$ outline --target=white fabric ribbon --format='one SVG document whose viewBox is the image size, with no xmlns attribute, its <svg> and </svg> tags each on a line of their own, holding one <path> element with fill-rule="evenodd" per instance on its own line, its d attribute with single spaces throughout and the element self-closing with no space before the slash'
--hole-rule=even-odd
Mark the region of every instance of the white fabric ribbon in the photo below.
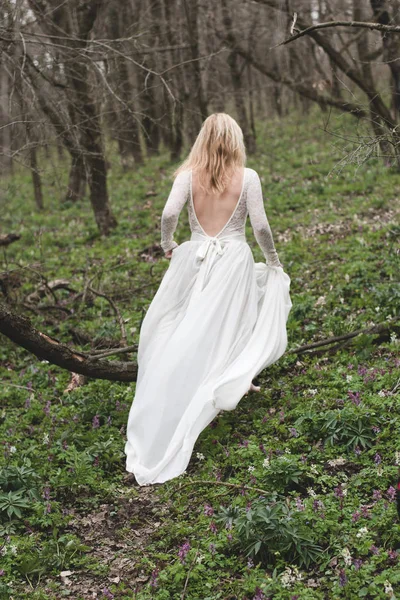
<svg viewBox="0 0 400 600">
<path fill-rule="evenodd" d="M 223 248 L 220 241 L 219 237 L 208 237 L 204 243 L 200 245 L 199 249 L 197 251 L 196 255 L 201 261 L 205 258 L 210 248 L 214 246 L 216 248 L 217 254 L 223 254 Z"/>
</svg>

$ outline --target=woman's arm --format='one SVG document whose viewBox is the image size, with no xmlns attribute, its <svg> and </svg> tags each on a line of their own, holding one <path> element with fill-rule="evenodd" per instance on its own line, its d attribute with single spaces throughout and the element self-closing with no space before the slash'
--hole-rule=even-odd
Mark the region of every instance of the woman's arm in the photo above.
<svg viewBox="0 0 400 600">
<path fill-rule="evenodd" d="M 178 174 L 174 181 L 168 198 L 162 213 L 161 220 L 161 246 L 166 253 L 179 245 L 172 239 L 177 226 L 179 216 L 185 203 L 188 198 L 189 192 L 189 181 L 190 171 L 185 171 Z"/>
<path fill-rule="evenodd" d="M 251 224 L 257 241 L 261 249 L 268 264 L 272 266 L 282 266 L 275 248 L 272 234 L 265 210 L 264 206 L 261 183 L 260 179 L 256 171 L 252 170 L 252 174 L 248 189 L 247 198 L 247 205 Z"/>
</svg>

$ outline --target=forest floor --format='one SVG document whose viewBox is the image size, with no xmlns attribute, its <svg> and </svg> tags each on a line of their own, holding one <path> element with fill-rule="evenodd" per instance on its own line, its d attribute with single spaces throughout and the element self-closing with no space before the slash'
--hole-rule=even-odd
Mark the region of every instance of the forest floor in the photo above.
<svg viewBox="0 0 400 600">
<path fill-rule="evenodd" d="M 260 375 L 261 392 L 244 396 L 236 410 L 222 413 L 200 435 L 185 475 L 164 484 L 140 488 L 125 470 L 125 428 L 136 385 L 95 380 L 66 393 L 70 374 L 35 357 L 3 338 L 0 349 L 0 490 L 0 599 L 165 599 L 218 600 L 395 598 L 400 586 L 400 526 L 394 498 L 400 460 L 399 375 L 399 256 L 395 238 L 398 233 L 400 174 L 376 159 L 337 169 L 345 142 L 323 130 L 323 115 L 269 122 L 259 129 L 257 154 L 247 161 L 261 176 L 267 211 L 281 261 L 290 277 L 293 307 L 288 320 L 288 353 Z M 141 320 L 169 264 L 158 247 L 161 212 L 171 185 L 172 166 L 165 154 L 132 173 L 122 173 L 116 155 L 111 161 L 109 184 L 111 203 L 119 224 L 107 239 L 99 238 L 88 200 L 76 205 L 61 203 L 67 176 L 66 166 L 42 156 L 45 210 L 39 214 L 34 207 L 29 172 L 20 170 L 5 183 L 2 231 L 22 234 L 3 254 L 1 271 L 7 271 L 9 301 L 31 317 L 36 328 L 75 346 L 77 329 L 92 341 L 81 349 L 99 346 L 104 338 L 119 340 L 122 334 L 109 300 L 88 294 L 85 304 L 75 298 L 88 281 L 115 302 L 126 324 L 129 345 L 137 343 Z M 309 352 L 295 352 L 299 346 L 381 324 L 381 334 L 368 333 Z M 68 279 L 70 289 L 56 290 L 57 310 L 53 295 L 33 296 L 42 280 Z M 188 238 L 187 210 L 183 210 L 176 236 L 178 243 Z M 248 239 L 257 262 L 263 258 L 248 223 Z M 354 122 L 340 119 L 343 129 L 354 131 Z"/>
</svg>

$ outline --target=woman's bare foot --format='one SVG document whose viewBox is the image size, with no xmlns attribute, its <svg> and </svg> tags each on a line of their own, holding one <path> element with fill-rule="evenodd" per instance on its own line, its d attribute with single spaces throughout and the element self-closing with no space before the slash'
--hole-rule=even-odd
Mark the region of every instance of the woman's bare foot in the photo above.
<svg viewBox="0 0 400 600">
<path fill-rule="evenodd" d="M 252 382 L 249 389 L 246 393 L 246 395 L 250 392 L 260 392 L 261 389 L 260 386 L 255 386 Z"/>
</svg>

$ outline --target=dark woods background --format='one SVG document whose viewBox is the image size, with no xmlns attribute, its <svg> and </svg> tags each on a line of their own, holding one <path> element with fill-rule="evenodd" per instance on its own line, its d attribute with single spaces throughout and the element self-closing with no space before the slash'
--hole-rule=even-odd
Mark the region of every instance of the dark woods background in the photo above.
<svg viewBox="0 0 400 600">
<path fill-rule="evenodd" d="M 88 192 L 100 232 L 106 235 L 115 224 L 107 189 L 107 143 L 112 142 L 125 169 L 134 169 L 149 157 L 167 148 L 174 162 L 194 140 L 204 118 L 213 111 L 226 111 L 234 115 L 243 129 L 248 153 L 256 151 L 256 122 L 271 116 L 283 117 L 292 111 L 309 112 L 314 103 L 327 113 L 333 107 L 354 116 L 354 125 L 362 120 L 369 123 L 369 134 L 362 136 L 363 153 L 380 153 L 390 165 L 395 161 L 399 146 L 396 130 L 400 105 L 400 34 L 364 28 L 335 27 L 314 31 L 284 46 L 275 47 L 291 34 L 313 24 L 335 20 L 400 25 L 400 2 L 380 0 L 263 0 L 214 2 L 210 0 L 93 0 L 86 2 L 75 0 L 2 0 L 0 36 L 0 165 L 3 174 L 10 173 L 17 162 L 30 169 L 37 208 L 42 208 L 41 171 L 54 150 L 69 167 L 69 181 L 60 200 L 76 202 Z"/>
</svg>

